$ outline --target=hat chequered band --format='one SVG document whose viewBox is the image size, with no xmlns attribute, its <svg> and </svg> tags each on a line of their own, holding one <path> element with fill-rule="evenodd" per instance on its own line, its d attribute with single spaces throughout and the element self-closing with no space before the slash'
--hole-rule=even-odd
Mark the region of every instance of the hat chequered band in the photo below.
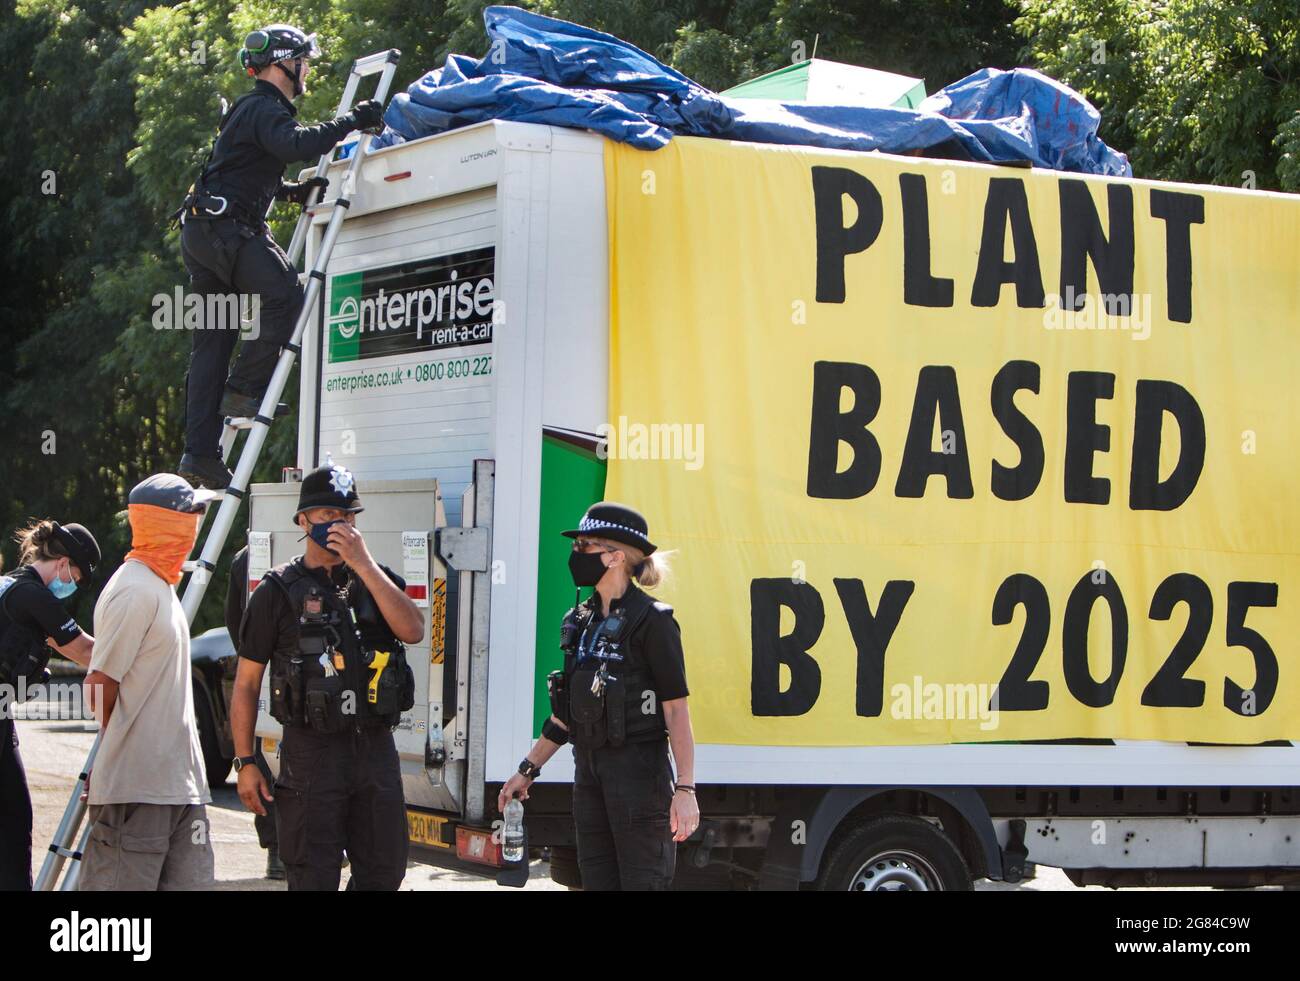
<svg viewBox="0 0 1300 981">
<path fill-rule="evenodd" d="M 578 532 L 588 532 L 606 528 L 613 528 L 628 532 L 645 540 L 645 533 L 635 528 L 599 519 L 595 519 L 584 516 L 579 523 Z"/>
</svg>

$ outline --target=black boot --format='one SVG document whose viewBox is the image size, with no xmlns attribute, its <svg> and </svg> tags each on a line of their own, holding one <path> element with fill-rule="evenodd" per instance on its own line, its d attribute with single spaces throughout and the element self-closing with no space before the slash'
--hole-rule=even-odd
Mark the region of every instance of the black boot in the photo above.
<svg viewBox="0 0 1300 981">
<path fill-rule="evenodd" d="M 286 879 L 286 872 L 285 867 L 280 857 L 279 851 L 277 845 L 271 845 L 267 851 L 267 861 L 265 879 L 280 881 Z"/>
<path fill-rule="evenodd" d="M 257 415 L 261 405 L 262 397 L 257 397 L 246 395 L 228 388 L 225 392 L 218 411 L 222 416 L 235 418 L 251 418 Z M 291 409 L 287 403 L 277 403 L 275 417 L 281 417 L 287 415 Z"/>
<path fill-rule="evenodd" d="M 177 470 L 178 474 L 193 484 L 211 489 L 224 489 L 231 483 L 232 475 L 219 458 L 200 457 L 187 453 L 182 458 Z"/>
</svg>

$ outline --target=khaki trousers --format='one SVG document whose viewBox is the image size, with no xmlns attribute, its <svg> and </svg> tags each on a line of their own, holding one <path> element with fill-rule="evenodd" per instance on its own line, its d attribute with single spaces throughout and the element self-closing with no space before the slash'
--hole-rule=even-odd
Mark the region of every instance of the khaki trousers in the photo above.
<svg viewBox="0 0 1300 981">
<path fill-rule="evenodd" d="M 91 805 L 88 811 L 92 826 L 83 859 L 78 888 L 82 891 L 192 891 L 211 889 L 214 884 L 214 857 L 210 842 L 211 832 L 204 804 L 175 805 L 143 803 Z"/>
</svg>

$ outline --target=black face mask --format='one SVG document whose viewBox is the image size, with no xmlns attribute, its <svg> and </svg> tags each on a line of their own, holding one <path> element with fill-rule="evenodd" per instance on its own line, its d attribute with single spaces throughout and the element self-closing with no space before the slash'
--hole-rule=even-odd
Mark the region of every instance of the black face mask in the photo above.
<svg viewBox="0 0 1300 981">
<path fill-rule="evenodd" d="M 602 560 L 603 552 L 589 553 L 573 551 L 570 555 L 568 564 L 574 582 L 577 587 L 595 586 L 607 570 Z"/>
</svg>

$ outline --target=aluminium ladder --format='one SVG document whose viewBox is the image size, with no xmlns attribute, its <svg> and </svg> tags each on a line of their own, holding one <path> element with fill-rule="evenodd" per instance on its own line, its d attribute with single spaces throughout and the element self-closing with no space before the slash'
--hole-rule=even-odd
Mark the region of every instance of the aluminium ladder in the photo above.
<svg viewBox="0 0 1300 981">
<path fill-rule="evenodd" d="M 358 173 L 371 136 L 362 130 L 352 152 L 335 198 L 322 204 L 333 207 L 314 266 L 305 276 L 304 300 L 292 334 L 283 348 L 256 417 L 226 419 L 221 441 L 222 461 L 227 460 L 239 431 L 248 431 L 229 485 L 220 495 L 220 504 L 197 559 L 184 564 L 190 574 L 181 601 L 188 623 L 192 624 L 246 493 L 278 404 L 301 346 L 305 330 L 322 289 L 326 267 L 350 206 Z M 38 891 L 52 891 L 67 860 L 73 863 L 59 887 L 63 892 L 77 889 L 81 860 L 90 832 L 90 821 L 81 829 L 88 807 L 83 799 L 103 731 L 96 736 L 34 885 Z M 352 65 L 336 115 L 341 115 L 353 105 L 361 78 L 380 74 L 373 99 L 385 103 L 401 53 L 394 48 L 358 59 Z M 302 255 L 320 190 L 314 187 L 298 220 L 287 253 L 291 265 L 296 266 Z M 314 173 L 325 177 L 338 145 L 322 154 Z M 71 844 L 80 829 L 81 834 L 75 849 Z"/>
</svg>

